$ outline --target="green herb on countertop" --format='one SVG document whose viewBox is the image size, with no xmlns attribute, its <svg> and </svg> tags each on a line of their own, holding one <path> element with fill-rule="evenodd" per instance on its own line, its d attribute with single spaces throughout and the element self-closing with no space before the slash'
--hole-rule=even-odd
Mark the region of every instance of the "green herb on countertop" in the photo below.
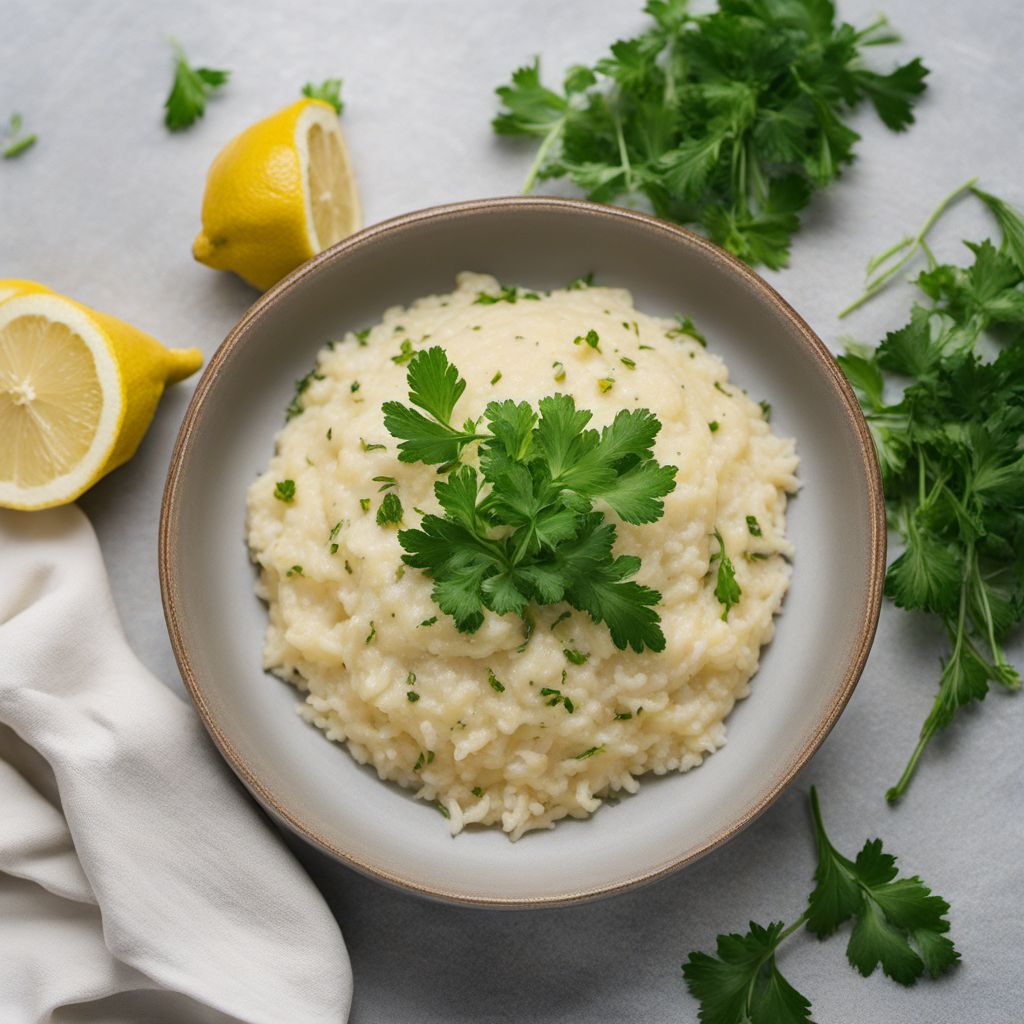
<svg viewBox="0 0 1024 1024">
<path fill-rule="evenodd" d="M 17 112 L 12 114 L 7 127 L 3 133 L 2 149 L 0 149 L 0 154 L 5 159 L 13 159 L 24 153 L 39 141 L 36 134 L 23 134 L 23 116 Z"/>
<path fill-rule="evenodd" d="M 294 480 L 290 479 L 276 482 L 274 492 L 274 496 L 276 499 L 286 503 L 290 503 L 294 500 L 296 492 L 296 485 Z"/>
<path fill-rule="evenodd" d="M 389 491 L 384 497 L 376 513 L 376 521 L 379 526 L 397 525 L 402 522 L 404 511 L 398 495 Z"/>
<path fill-rule="evenodd" d="M 807 909 L 789 926 L 780 921 L 764 926 L 751 922 L 747 933 L 718 935 L 716 955 L 693 951 L 681 969 L 689 991 L 700 1003 L 701 1024 L 809 1024 L 811 1003 L 789 983 L 779 970 L 775 955 L 783 941 L 803 926 L 823 941 L 853 919 L 846 955 L 850 965 L 866 978 L 880 965 L 883 973 L 904 986 L 911 986 L 926 972 L 935 979 L 959 962 L 959 954 L 948 937 L 948 903 L 929 889 L 917 876 L 898 878 L 894 856 L 883 851 L 881 840 L 868 840 L 853 861 L 836 851 L 825 831 L 816 792 L 812 786 L 810 799 L 818 857 L 814 889 L 809 896 Z"/>
<path fill-rule="evenodd" d="M 305 97 L 322 101 L 331 105 L 339 116 L 343 113 L 344 104 L 341 95 L 343 80 L 339 78 L 325 80 L 318 84 L 308 82 L 302 87 L 301 94 Z"/>
<path fill-rule="evenodd" d="M 992 682 L 1007 692 L 1020 690 L 1020 674 L 1009 662 L 1003 644 L 1024 618 L 1024 282 L 1024 218 L 1001 199 L 969 186 L 995 216 L 1003 234 L 998 247 L 989 240 L 966 244 L 974 259 L 968 268 L 938 262 L 923 237 L 938 218 L 934 213 L 916 237 L 928 264 L 915 280 L 926 301 L 912 306 L 908 324 L 888 334 L 876 349 L 851 345 L 839 361 L 858 394 L 879 457 L 890 527 L 899 533 L 905 550 L 888 567 L 884 592 L 898 607 L 932 613 L 942 622 L 948 638 L 948 654 L 942 663 L 939 690 L 902 777 L 886 794 L 891 803 L 903 795 L 930 740 L 951 722 L 959 709 L 985 697 Z"/>
<path fill-rule="evenodd" d="M 723 621 L 727 621 L 729 613 L 732 607 L 739 603 L 742 591 L 735 577 L 735 567 L 726 552 L 724 543 L 720 531 L 716 528 L 713 535 L 718 544 L 718 551 L 711 556 L 710 563 L 718 562 L 714 595 L 723 607 L 721 617 Z"/>
<path fill-rule="evenodd" d="M 175 55 L 174 79 L 171 90 L 165 102 L 165 125 L 172 131 L 180 130 L 190 126 L 204 114 L 206 101 L 210 94 L 221 88 L 227 83 L 231 72 L 227 70 L 202 67 L 194 68 L 190 65 L 179 43 L 173 39 L 168 39 Z"/>
<path fill-rule="evenodd" d="M 419 529 L 399 532 L 405 562 L 434 578 L 433 598 L 462 632 L 474 633 L 484 622 L 484 611 L 525 616 L 530 605 L 565 603 L 606 624 L 617 647 L 662 651 L 666 642 L 654 607 L 661 594 L 630 579 L 641 569 L 638 557 L 612 554 L 617 528 L 592 506 L 599 499 L 626 523 L 651 524 L 663 515 L 663 497 L 675 488 L 676 467 L 658 465 L 651 451 L 661 423 L 648 409 L 621 410 L 602 431 L 587 428 L 593 414 L 577 409 L 571 396 L 555 395 L 539 400 L 539 414 L 525 402 L 488 402 L 481 420 L 467 420 L 460 430 L 451 423 L 454 409 L 467 384 L 439 346 L 417 353 L 408 370 L 411 408 L 393 400 L 383 404 L 385 426 L 400 442 L 399 460 L 439 466 L 450 475 L 434 485 L 444 516 L 424 515 Z M 480 471 L 458 463 L 465 445 L 479 442 Z"/>
<path fill-rule="evenodd" d="M 831 0 L 720 0 L 718 11 L 692 14 L 686 0 L 648 0 L 645 9 L 654 23 L 639 36 L 612 44 L 610 54 L 592 67 L 570 67 L 559 93 L 542 85 L 538 60 L 515 71 L 509 84 L 496 89 L 502 106 L 491 125 L 498 134 L 533 136 L 539 146 L 523 190 L 529 192 L 537 181 L 568 177 L 592 199 L 605 202 L 644 196 L 660 217 L 698 226 L 713 240 L 747 262 L 777 268 L 787 265 L 791 238 L 814 189 L 826 186 L 853 159 L 858 135 L 845 122 L 858 106 L 868 99 L 887 128 L 900 132 L 913 122 L 912 106 L 924 89 L 927 70 L 918 58 L 883 74 L 865 65 L 866 49 L 898 41 L 883 16 L 861 30 L 837 21 Z"/>
</svg>

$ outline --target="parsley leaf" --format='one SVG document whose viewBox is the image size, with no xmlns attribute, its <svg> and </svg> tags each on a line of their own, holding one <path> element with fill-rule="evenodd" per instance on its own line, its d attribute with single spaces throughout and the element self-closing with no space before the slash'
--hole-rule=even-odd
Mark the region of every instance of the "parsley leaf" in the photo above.
<svg viewBox="0 0 1024 1024">
<path fill-rule="evenodd" d="M 342 78 L 325 79 L 319 84 L 308 82 L 302 87 L 301 94 L 307 98 L 316 99 L 327 103 L 333 107 L 338 115 L 342 115 L 344 104 L 341 98 Z"/>
<path fill-rule="evenodd" d="M 992 683 L 1012 692 L 1020 688 L 1020 675 L 1007 659 L 1003 643 L 1024 617 L 1024 571 L 1019 553 L 1024 545 L 1024 220 L 1009 204 L 967 183 L 943 199 L 921 230 L 870 262 L 868 288 L 849 310 L 875 295 L 920 250 L 929 264 L 916 280 L 926 303 L 914 303 L 906 326 L 888 333 L 875 350 L 853 345 L 839 361 L 858 394 L 880 461 L 890 522 L 903 540 L 903 550 L 888 566 L 884 592 L 898 607 L 938 615 L 949 638 L 949 652 L 942 665 L 938 694 L 901 779 L 886 795 L 893 802 L 904 793 L 933 734 L 947 726 L 961 707 L 985 697 Z M 966 243 L 974 261 L 968 266 L 938 263 L 924 239 L 955 198 L 971 193 L 991 210 L 1003 232 L 1001 242 Z M 996 358 L 986 360 L 980 342 L 996 345 Z"/>
<path fill-rule="evenodd" d="M 715 596 L 723 607 L 721 617 L 723 621 L 727 621 L 729 612 L 733 606 L 739 603 L 742 591 L 735 577 L 735 568 L 731 560 L 726 553 L 725 546 L 720 531 L 716 528 L 714 532 L 714 536 L 719 546 L 718 552 L 712 555 L 711 562 L 718 561 L 715 590 Z"/>
<path fill-rule="evenodd" d="M 27 151 L 39 140 L 35 134 L 23 134 L 23 119 L 21 113 L 13 113 L 7 127 L 3 132 L 3 139 L 0 150 L 0 155 L 4 159 L 13 159 Z"/>
<path fill-rule="evenodd" d="M 912 985 L 926 972 L 935 979 L 956 964 L 960 957 L 948 935 L 948 904 L 917 877 L 898 878 L 894 858 L 883 851 L 880 839 L 869 840 L 853 862 L 835 850 L 824 829 L 816 791 L 811 787 L 810 804 L 818 855 L 814 889 L 809 897 L 807 909 L 789 926 L 780 921 L 763 926 L 751 921 L 747 933 L 718 935 L 715 955 L 692 951 L 681 971 L 691 994 L 700 1001 L 699 1020 L 705 1024 L 811 1024 L 811 1002 L 790 984 L 777 968 L 776 954 L 781 944 L 804 925 L 820 939 L 826 939 L 848 920 L 854 921 L 847 949 L 849 964 L 866 977 L 880 964 L 885 973 L 903 985 Z"/>
<path fill-rule="evenodd" d="M 593 504 L 603 501 L 625 522 L 640 524 L 656 521 L 664 512 L 663 498 L 675 487 L 676 467 L 659 465 L 653 458 L 653 445 L 661 424 L 648 409 L 622 410 L 601 432 L 588 428 L 592 413 L 577 409 L 571 396 L 555 395 L 540 400 L 536 411 L 527 402 L 489 402 L 480 418 L 467 421 L 461 431 L 451 424 L 455 406 L 467 386 L 440 346 L 415 353 L 407 370 L 410 407 L 393 400 L 383 405 L 386 428 L 399 440 L 399 460 L 440 466 L 434 493 L 444 515 L 423 515 L 418 528 L 399 531 L 405 562 L 433 578 L 433 599 L 462 632 L 474 632 L 483 623 L 485 609 L 500 615 L 513 613 L 529 620 L 529 605 L 565 602 L 607 626 L 618 648 L 664 650 L 665 640 L 655 608 L 661 594 L 632 580 L 640 568 L 639 558 L 613 553 L 617 530 Z M 479 469 L 459 463 L 465 446 L 479 441 Z"/>
<path fill-rule="evenodd" d="M 822 0 L 720 0 L 718 9 L 696 15 L 680 0 L 649 0 L 645 9 L 654 22 L 637 37 L 616 42 L 592 68 L 572 67 L 558 91 L 541 82 L 539 59 L 513 72 L 510 82 L 496 90 L 501 106 L 491 125 L 498 134 L 530 137 L 538 147 L 523 192 L 546 179 L 567 178 L 600 203 L 643 196 L 660 217 L 701 227 L 709 237 L 746 261 L 777 268 L 787 264 L 790 242 L 812 191 L 833 181 L 852 160 L 859 135 L 844 122 L 867 100 L 887 127 L 900 132 L 913 123 L 913 105 L 924 90 L 927 70 L 918 58 L 885 73 L 865 66 L 866 49 L 897 41 L 881 17 L 861 31 L 837 20 L 833 4 Z"/>
<path fill-rule="evenodd" d="M 165 123 L 168 129 L 175 131 L 189 127 L 204 114 L 206 101 L 209 95 L 227 84 L 231 71 L 201 67 L 193 68 L 189 63 L 179 43 L 173 38 L 170 42 L 175 55 L 175 71 L 171 90 L 165 102 Z"/>
<path fill-rule="evenodd" d="M 376 521 L 379 526 L 394 525 L 401 523 L 403 516 L 403 507 L 398 495 L 390 491 L 385 494 L 376 514 Z"/>
</svg>

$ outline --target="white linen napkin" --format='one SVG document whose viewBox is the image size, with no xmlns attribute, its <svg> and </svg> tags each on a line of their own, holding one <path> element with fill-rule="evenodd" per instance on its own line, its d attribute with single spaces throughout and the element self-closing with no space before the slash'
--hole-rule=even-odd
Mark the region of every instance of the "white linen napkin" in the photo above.
<svg viewBox="0 0 1024 1024">
<path fill-rule="evenodd" d="M 351 999 L 351 969 L 339 929 L 317 890 L 217 755 L 193 710 L 149 673 L 129 650 L 117 618 L 95 535 L 80 509 L 69 507 L 31 514 L 0 510 L 0 1021 L 10 1024 L 153 1021 L 264 1024 L 345 1023 Z"/>
</svg>

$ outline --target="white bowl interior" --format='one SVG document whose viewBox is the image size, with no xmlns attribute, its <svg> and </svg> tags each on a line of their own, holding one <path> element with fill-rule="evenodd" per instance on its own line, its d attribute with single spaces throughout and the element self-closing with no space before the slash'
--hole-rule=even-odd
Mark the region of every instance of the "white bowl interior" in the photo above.
<svg viewBox="0 0 1024 1024">
<path fill-rule="evenodd" d="M 436 896 L 491 903 L 565 900 L 613 889 L 652 876 L 707 848 L 760 810 L 827 729 L 869 644 L 877 615 L 880 523 L 862 436 L 851 414 L 852 398 L 802 327 L 759 283 L 695 239 L 620 211 L 558 201 L 524 201 L 462 207 L 385 226 L 341 246 L 274 292 L 242 324 L 201 383 L 185 426 L 190 438 L 171 474 L 176 480 L 163 541 L 167 591 L 180 657 L 220 741 L 244 767 L 243 776 L 270 810 L 357 867 Z M 267 612 L 256 598 L 243 533 L 246 486 L 265 466 L 296 380 L 309 369 L 320 346 L 347 329 L 371 325 L 389 305 L 452 288 L 455 273 L 465 269 L 486 271 L 507 282 L 544 289 L 593 270 L 598 283 L 627 286 L 644 312 L 691 315 L 729 367 L 732 380 L 773 405 L 772 427 L 797 439 L 803 490 L 790 503 L 788 533 L 797 546 L 792 586 L 751 690 L 728 719 L 728 744 L 694 772 L 643 781 L 639 793 L 582 821 L 568 821 L 512 844 L 498 830 L 469 830 L 453 840 L 435 809 L 379 778 L 296 716 L 297 692 L 261 670 L 260 651 Z"/>
</svg>

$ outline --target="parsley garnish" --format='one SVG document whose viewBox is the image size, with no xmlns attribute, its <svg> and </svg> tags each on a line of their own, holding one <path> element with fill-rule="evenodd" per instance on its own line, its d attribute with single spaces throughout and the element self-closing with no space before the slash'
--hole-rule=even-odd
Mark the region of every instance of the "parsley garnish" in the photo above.
<svg viewBox="0 0 1024 1024">
<path fill-rule="evenodd" d="M 274 495 L 276 499 L 286 503 L 290 503 L 294 500 L 296 489 L 295 481 L 290 479 L 286 479 L 275 484 Z"/>
<path fill-rule="evenodd" d="M 630 369 L 636 369 L 636 362 L 632 359 L 628 357 L 620 357 L 620 362 L 625 366 Z"/>
<path fill-rule="evenodd" d="M 3 134 L 3 147 L 0 153 L 4 159 L 12 159 L 24 153 L 39 140 L 36 134 L 22 134 L 23 120 L 21 113 L 13 113 Z"/>
<path fill-rule="evenodd" d="M 491 379 L 490 383 L 492 386 L 496 384 L 501 380 L 503 375 L 501 370 L 497 370 Z"/>
<path fill-rule="evenodd" d="M 553 707 L 561 704 L 569 715 L 574 713 L 574 705 L 572 701 L 568 696 L 563 694 L 561 690 L 557 688 L 544 687 L 539 692 L 540 696 L 545 699 L 546 706 Z M 564 670 L 562 673 L 562 684 L 565 684 L 567 674 Z"/>
<path fill-rule="evenodd" d="M 165 125 L 172 131 L 186 128 L 203 116 L 207 97 L 226 83 L 231 71 L 201 67 L 192 69 L 178 41 L 170 39 L 175 56 L 175 68 L 173 84 L 165 103 Z"/>
<path fill-rule="evenodd" d="M 286 422 L 305 411 L 301 398 L 314 380 L 324 380 L 324 376 L 314 368 L 295 382 L 295 392 L 286 410 Z"/>
<path fill-rule="evenodd" d="M 717 420 L 709 421 L 708 425 L 710 432 L 714 433 L 718 431 L 720 426 L 719 422 Z"/>
<path fill-rule="evenodd" d="M 618 712 L 614 714 L 614 719 L 621 721 L 625 720 L 629 720 L 633 718 L 633 712 Z"/>
<path fill-rule="evenodd" d="M 1024 548 L 1024 331 L 1024 218 L 1004 201 L 972 187 L 971 192 L 991 209 L 1002 231 L 1001 242 L 966 243 L 974 259 L 969 268 L 939 263 L 923 238 L 949 202 L 949 196 L 912 240 L 927 259 L 927 267 L 915 280 L 926 301 L 912 306 L 908 324 L 888 334 L 875 350 L 853 345 L 839 361 L 858 394 L 878 453 L 890 523 L 903 540 L 904 550 L 888 567 L 884 592 L 900 608 L 927 611 L 939 617 L 949 639 L 949 654 L 942 664 L 939 691 L 902 778 L 886 793 L 890 802 L 899 798 L 908 786 L 921 755 L 934 734 L 949 725 L 960 708 L 985 697 L 992 682 L 1009 691 L 1020 690 L 1020 674 L 1008 661 L 1003 644 L 1024 616 L 1024 581 L 1019 554 Z M 998 346 L 996 358 L 989 360 L 979 342 Z M 890 381 L 897 392 L 890 401 L 885 390 Z"/>
<path fill-rule="evenodd" d="M 368 645 L 376 638 L 377 633 L 375 624 L 371 619 L 370 624 L 370 631 L 365 639 L 364 643 Z"/>
<path fill-rule="evenodd" d="M 379 450 L 386 450 L 386 446 L 384 444 L 367 442 L 364 438 L 360 438 L 360 447 L 363 452 L 369 452 Z"/>
<path fill-rule="evenodd" d="M 772 408 L 770 403 L 765 400 L 760 400 L 758 404 L 762 412 L 765 422 L 771 422 Z"/>
<path fill-rule="evenodd" d="M 403 515 L 403 507 L 398 495 L 389 491 L 384 497 L 376 513 L 376 521 L 379 526 L 396 525 L 401 523 Z"/>
<path fill-rule="evenodd" d="M 585 344 L 592 349 L 600 351 L 599 342 L 600 341 L 598 333 L 594 330 L 590 328 L 585 335 L 579 335 L 574 338 L 573 343 L 577 345 Z"/>
<path fill-rule="evenodd" d="M 717 527 L 714 531 L 714 536 L 719 546 L 718 552 L 711 556 L 711 562 L 718 561 L 718 565 L 715 590 L 715 596 L 723 607 L 721 617 L 723 621 L 727 621 L 731 608 L 739 602 L 741 595 L 741 589 L 735 578 L 735 569 L 733 563 L 726 553 L 724 542 Z"/>
<path fill-rule="evenodd" d="M 563 653 L 567 660 L 576 665 L 581 665 L 585 663 L 589 660 L 590 655 L 571 648 L 564 648 Z"/>
<path fill-rule="evenodd" d="M 300 565 L 293 565 L 287 570 L 286 575 L 288 577 L 299 576 L 303 575 L 303 567 Z"/>
<path fill-rule="evenodd" d="M 360 506 L 363 512 L 367 512 L 370 510 L 371 502 L 371 498 L 365 497 L 367 498 L 360 498 L 359 501 Z"/>
<path fill-rule="evenodd" d="M 608 393 L 614 386 L 615 382 L 613 378 L 602 378 L 597 381 L 599 390 L 603 394 Z"/>
<path fill-rule="evenodd" d="M 302 88 L 301 94 L 306 97 L 323 101 L 331 105 L 339 116 L 342 114 L 344 106 L 341 96 L 342 78 L 326 79 L 318 85 L 308 81 Z"/>
<path fill-rule="evenodd" d="M 354 380 L 350 386 L 350 393 L 356 393 L 361 389 L 361 384 L 359 380 Z"/>
<path fill-rule="evenodd" d="M 407 338 L 401 342 L 399 355 L 391 357 L 391 360 L 398 365 L 404 365 L 410 362 L 414 355 L 413 342 Z"/>
<path fill-rule="evenodd" d="M 651 450 L 661 424 L 648 409 L 621 410 L 601 432 L 587 428 L 592 413 L 577 409 L 572 396 L 556 395 L 541 399 L 538 413 L 525 402 L 488 402 L 482 418 L 490 432 L 480 432 L 481 420 L 468 420 L 461 430 L 451 424 L 454 407 L 467 386 L 440 347 L 417 352 L 408 369 L 411 408 L 393 400 L 383 404 L 385 426 L 399 441 L 399 461 L 438 465 L 449 476 L 434 485 L 444 516 L 424 515 L 419 529 L 399 532 L 406 564 L 423 570 L 434 579 L 433 598 L 462 632 L 474 633 L 483 622 L 485 608 L 499 614 L 526 614 L 529 605 L 567 602 L 599 623 L 605 622 L 617 647 L 661 651 L 666 643 L 654 605 L 660 601 L 660 593 L 631 581 L 641 566 L 637 557 L 612 554 L 617 528 L 592 506 L 599 499 L 624 521 L 637 524 L 655 522 L 663 513 L 663 497 L 675 488 L 676 467 L 658 465 Z M 479 440 L 480 470 L 457 465 L 464 446 Z"/>
<path fill-rule="evenodd" d="M 566 286 L 567 290 L 581 290 L 593 286 L 594 272 L 589 272 L 585 275 L 574 279 Z"/>
<path fill-rule="evenodd" d="M 372 478 L 372 481 L 382 484 L 378 489 L 378 493 L 382 493 L 391 489 L 397 486 L 397 480 L 393 477 L 385 475 L 380 475 Z"/>
<path fill-rule="evenodd" d="M 450 819 L 450 813 L 446 806 L 440 802 L 440 799 L 434 802 L 434 806 L 441 815 L 446 819 Z"/>
<path fill-rule="evenodd" d="M 472 788 L 471 793 L 478 798 L 482 798 L 484 794 L 484 790 L 478 786 Z"/>
<path fill-rule="evenodd" d="M 429 618 L 420 622 L 418 627 L 427 627 L 431 626 L 437 622 L 437 616 L 433 616 Z"/>
<path fill-rule="evenodd" d="M 638 37 L 613 43 L 610 53 L 592 67 L 571 67 L 559 92 L 542 85 L 538 61 L 515 71 L 509 84 L 496 89 L 502 105 L 492 124 L 498 134 L 531 136 L 540 143 L 523 190 L 529 192 L 537 180 L 567 177 L 598 202 L 611 202 L 621 197 L 645 196 L 659 216 L 701 227 L 712 239 L 749 263 L 779 268 L 787 263 L 790 239 L 813 189 L 827 185 L 852 158 L 858 136 L 843 120 L 865 100 L 869 100 L 886 126 L 898 132 L 913 122 L 912 104 L 923 90 L 927 70 L 917 58 L 885 75 L 867 68 L 863 59 L 868 48 L 896 40 L 883 17 L 861 30 L 835 20 L 834 5 L 803 0 L 788 2 L 721 2 L 719 11 L 691 14 L 685 0 L 653 0 L 645 7 L 655 23 Z"/>
<path fill-rule="evenodd" d="M 417 702 L 420 698 L 419 694 L 413 691 L 408 691 L 406 695 L 407 696 L 407 700 L 411 703 Z"/>
<path fill-rule="evenodd" d="M 603 744 L 598 746 L 595 746 L 574 756 L 573 760 L 584 760 L 603 752 L 605 748 Z"/>
<path fill-rule="evenodd" d="M 566 377 L 566 371 L 563 363 L 559 361 L 555 361 L 552 365 L 554 372 L 554 380 L 557 382 L 563 382 Z"/>
<path fill-rule="evenodd" d="M 752 515 L 747 515 L 745 519 L 750 535 L 757 537 L 762 537 L 762 530 L 756 517 Z"/>
<path fill-rule="evenodd" d="M 811 788 L 810 799 L 818 856 L 814 890 L 809 896 L 807 909 L 789 927 L 780 921 L 764 926 L 751 922 L 748 933 L 718 935 L 716 956 L 692 951 L 681 971 L 691 994 L 701 1002 L 700 1019 L 704 1024 L 805 1024 L 809 1024 L 811 1003 L 782 976 L 775 959 L 780 943 L 803 926 L 823 940 L 849 920 L 854 920 L 846 952 L 849 963 L 866 978 L 880 965 L 884 973 L 902 985 L 911 986 L 926 972 L 934 979 L 949 970 L 960 958 L 948 936 L 948 904 L 915 876 L 898 879 L 894 856 L 883 852 L 881 840 L 868 840 L 853 862 L 834 848 L 823 827 L 816 791 Z"/>
<path fill-rule="evenodd" d="M 512 286 L 501 286 L 501 290 L 497 295 L 493 295 L 483 292 L 479 292 L 473 303 L 483 305 L 496 304 L 500 302 L 515 303 L 519 297 L 518 287 Z M 532 296 L 534 299 L 538 296 Z"/>
<path fill-rule="evenodd" d="M 677 314 L 675 318 L 677 322 L 677 326 L 669 329 L 666 333 L 667 338 L 687 337 L 695 341 L 705 348 L 707 347 L 707 342 L 705 336 L 698 330 L 693 321 L 688 315 Z"/>
<path fill-rule="evenodd" d="M 505 686 L 497 678 L 493 670 L 488 669 L 488 682 L 490 686 L 495 692 L 500 693 L 505 692 Z"/>
</svg>

